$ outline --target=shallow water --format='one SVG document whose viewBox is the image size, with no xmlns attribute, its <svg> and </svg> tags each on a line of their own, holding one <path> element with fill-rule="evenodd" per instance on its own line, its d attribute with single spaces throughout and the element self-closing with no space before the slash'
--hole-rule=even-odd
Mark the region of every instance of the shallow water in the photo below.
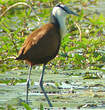
<svg viewBox="0 0 105 110">
<path fill-rule="evenodd" d="M 44 79 L 44 87 L 52 103 L 55 108 L 53 109 L 56 109 L 56 107 L 64 108 L 68 108 L 75 109 L 80 108 L 99 109 L 104 109 L 105 107 L 105 78 L 93 79 L 85 79 L 84 80 L 83 75 L 78 75 L 80 74 L 78 71 L 78 74 L 73 70 L 76 74 L 72 75 L 69 74 L 73 71 L 64 71 L 65 74 L 63 74 L 63 70 L 60 74 L 54 74 L 50 71 L 52 70 L 46 70 L 46 73 Z M 0 84 L 0 106 L 5 108 L 7 104 L 8 105 L 11 105 L 16 108 L 21 109 L 24 107 L 21 104 L 21 102 L 24 102 L 26 97 L 26 81 L 27 75 L 25 74 L 27 71 L 20 70 L 18 71 L 14 70 L 16 71 L 12 71 L 8 72 L 4 75 L 0 75 L 0 82 L 2 82 L 3 79 L 4 81 L 4 82 L 8 80 L 9 81 L 8 85 L 4 83 L 1 83 Z M 34 109 L 38 109 L 40 106 L 41 103 L 45 108 L 48 107 L 47 101 L 46 100 L 43 94 L 40 89 L 39 84 L 40 72 L 42 71 L 35 70 L 33 69 L 31 77 L 31 80 L 29 94 L 29 106 L 33 108 Z M 12 83 L 15 82 L 17 83 Z M 17 74 L 18 72 L 18 76 Z"/>
</svg>

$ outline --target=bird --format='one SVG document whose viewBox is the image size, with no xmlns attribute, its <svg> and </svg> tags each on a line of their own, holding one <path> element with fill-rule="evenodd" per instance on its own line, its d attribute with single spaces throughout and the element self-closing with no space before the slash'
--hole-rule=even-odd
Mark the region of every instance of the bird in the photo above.
<svg viewBox="0 0 105 110">
<path fill-rule="evenodd" d="M 53 107 L 53 106 L 43 86 L 43 79 L 45 71 L 46 66 L 49 61 L 55 58 L 59 51 L 61 43 L 61 41 L 66 32 L 66 28 L 65 21 L 67 15 L 70 14 L 77 16 L 78 16 L 78 14 L 70 10 L 66 5 L 60 3 L 56 5 L 55 5 L 52 10 L 49 22 L 46 24 L 45 24 L 39 28 L 35 30 L 27 37 L 19 51 L 18 56 L 17 58 L 16 56 L 16 60 L 25 60 L 25 62 L 29 64 L 30 67 L 29 72 L 27 79 L 26 90 L 26 102 L 28 105 L 28 100 L 29 86 L 31 71 L 33 66 L 36 65 L 42 64 L 43 66 L 43 68 L 40 77 L 39 84 L 42 91 L 43 92 L 46 99 L 48 103 L 49 107 Z"/>
</svg>

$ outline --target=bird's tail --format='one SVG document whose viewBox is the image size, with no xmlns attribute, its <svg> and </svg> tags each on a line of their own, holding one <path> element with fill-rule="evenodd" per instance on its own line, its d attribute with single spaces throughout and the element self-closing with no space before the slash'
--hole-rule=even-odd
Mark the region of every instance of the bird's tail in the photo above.
<svg viewBox="0 0 105 110">
<path fill-rule="evenodd" d="M 15 60 L 20 60 L 20 58 L 18 57 L 16 57 Z"/>
<path fill-rule="evenodd" d="M 18 58 L 17 56 L 15 60 L 24 60 L 25 58 L 24 54 L 22 53 L 24 53 L 24 49 L 23 46 L 19 53 L 19 54 Z"/>
<path fill-rule="evenodd" d="M 16 56 L 15 60 L 24 60 L 25 59 L 23 55 L 21 55 L 17 57 Z"/>
</svg>

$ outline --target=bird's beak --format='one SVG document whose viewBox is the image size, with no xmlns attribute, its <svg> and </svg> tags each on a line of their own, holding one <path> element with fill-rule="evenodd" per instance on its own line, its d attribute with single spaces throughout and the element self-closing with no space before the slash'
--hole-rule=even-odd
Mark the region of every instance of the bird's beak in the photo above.
<svg viewBox="0 0 105 110">
<path fill-rule="evenodd" d="M 78 14 L 70 10 L 67 10 L 68 15 L 69 14 L 72 14 L 76 16 L 80 16 Z"/>
</svg>

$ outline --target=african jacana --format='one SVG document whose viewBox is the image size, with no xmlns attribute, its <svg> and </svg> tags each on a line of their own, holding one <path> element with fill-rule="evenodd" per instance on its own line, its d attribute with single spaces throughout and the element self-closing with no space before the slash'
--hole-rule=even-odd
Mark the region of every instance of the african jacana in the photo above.
<svg viewBox="0 0 105 110">
<path fill-rule="evenodd" d="M 15 59 L 18 60 L 24 60 L 30 65 L 30 69 L 29 74 L 27 80 L 27 85 L 26 100 L 27 104 L 28 102 L 28 93 L 30 77 L 31 72 L 33 64 L 34 65 L 39 64 L 43 64 L 43 68 L 42 73 L 40 79 L 40 85 L 41 89 L 44 94 L 46 99 L 47 99 L 49 106 L 52 107 L 52 105 L 43 87 L 43 80 L 45 68 L 46 64 L 56 56 L 58 52 L 60 47 L 62 35 L 63 37 L 66 29 L 65 23 L 65 19 L 67 14 L 72 14 L 78 16 L 77 14 L 73 12 L 66 6 L 62 4 L 57 4 L 53 9 L 51 14 L 51 18 L 49 23 L 32 32 L 27 38 L 24 43 L 19 52 L 19 56 Z"/>
</svg>

